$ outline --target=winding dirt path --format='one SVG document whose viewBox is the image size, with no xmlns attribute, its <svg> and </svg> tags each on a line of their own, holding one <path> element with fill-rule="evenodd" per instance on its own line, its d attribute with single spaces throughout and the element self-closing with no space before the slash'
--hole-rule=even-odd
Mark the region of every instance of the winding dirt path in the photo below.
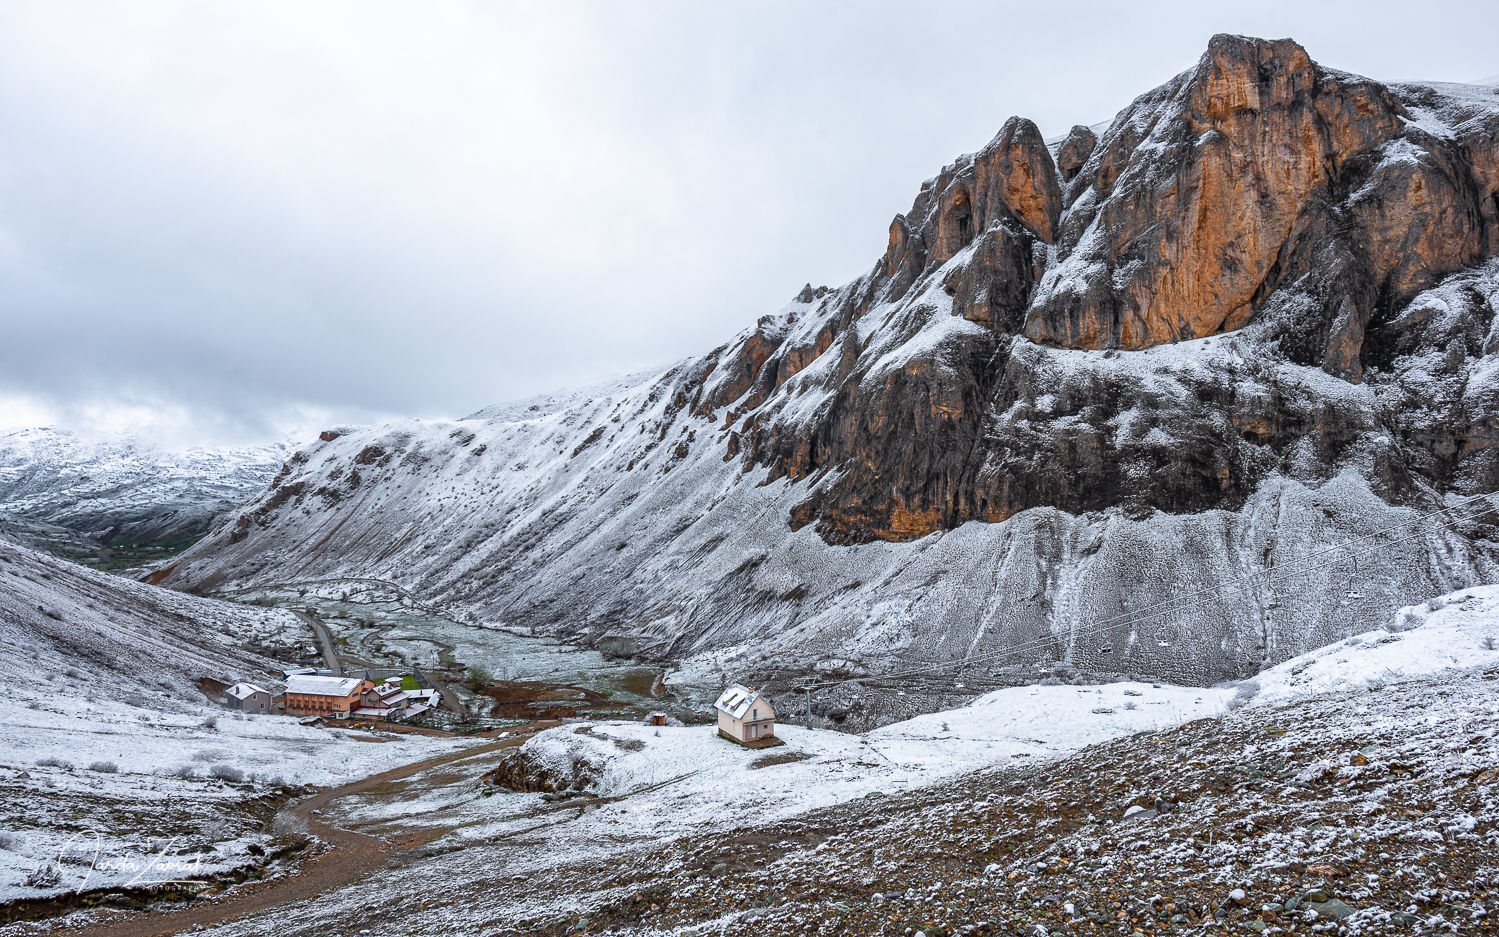
<svg viewBox="0 0 1499 937">
<path fill-rule="evenodd" d="M 81 937 L 161 937 L 201 926 L 211 925 L 315 896 L 348 883 L 385 866 L 387 854 L 402 848 L 376 837 L 337 828 L 312 816 L 312 812 L 341 797 L 361 793 L 385 783 L 403 779 L 434 767 L 484 755 L 503 748 L 518 745 L 529 738 L 529 733 L 516 737 L 423 760 L 320 793 L 288 807 L 285 812 L 307 821 L 309 831 L 331 847 L 320 855 L 303 861 L 300 870 L 289 877 L 262 883 L 247 883 L 237 886 L 232 893 L 216 900 L 196 900 L 179 910 L 147 913 L 130 913 L 76 932 Z"/>
<path fill-rule="evenodd" d="M 311 627 L 322 649 L 327 664 L 334 676 L 343 676 L 342 666 L 330 633 L 326 627 L 316 618 L 302 611 L 292 610 L 292 614 Z"/>
</svg>

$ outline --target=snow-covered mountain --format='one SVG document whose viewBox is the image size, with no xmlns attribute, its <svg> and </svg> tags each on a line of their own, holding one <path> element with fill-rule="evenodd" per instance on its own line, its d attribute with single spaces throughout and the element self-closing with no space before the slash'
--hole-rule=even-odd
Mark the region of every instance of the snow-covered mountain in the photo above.
<svg viewBox="0 0 1499 937">
<path fill-rule="evenodd" d="M 0 434 L 0 514 L 12 515 L 12 525 L 30 530 L 27 520 L 89 534 L 103 543 L 146 543 L 187 539 L 204 533 L 213 517 L 237 506 L 263 489 L 294 449 L 287 441 L 263 446 L 171 451 L 145 439 L 127 435 L 91 439 L 53 428 L 36 428 Z"/>
<path fill-rule="evenodd" d="M 1499 88 L 1379 83 L 1318 66 L 1296 43 L 1216 36 L 1198 66 L 1136 100 L 1099 134 L 1083 126 L 1049 147 L 1031 122 L 1013 118 L 985 148 L 944 168 L 892 224 L 888 252 L 865 275 L 837 289 L 811 288 L 722 347 L 653 374 L 459 420 L 332 428 L 174 566 L 168 584 L 201 590 L 375 575 L 477 615 L 627 653 L 702 662 L 741 674 L 922 672 L 958 660 L 970 685 L 1041 665 L 1061 680 L 1083 671 L 1144 674 L 1190 685 L 1243 676 L 1352 634 L 1423 597 L 1499 578 L 1493 505 L 1463 499 L 1499 489 L 1499 145 Z"/>
</svg>

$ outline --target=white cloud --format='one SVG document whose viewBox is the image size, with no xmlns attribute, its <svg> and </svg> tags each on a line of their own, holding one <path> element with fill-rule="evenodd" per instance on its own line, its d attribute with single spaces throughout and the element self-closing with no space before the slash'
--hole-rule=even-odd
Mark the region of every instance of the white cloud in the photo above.
<svg viewBox="0 0 1499 937">
<path fill-rule="evenodd" d="M 1482 31 L 1454 34 L 1444 24 L 1483 12 L 1476 4 L 1323 6 L 1259 3 L 1234 11 L 1179 3 L 1120 14 L 1118 5 L 828 4 L 138 3 L 124 5 L 46 2 L 0 8 L 0 328 L 0 390 L 73 415 L 88 401 L 147 400 L 201 414 L 192 425 L 269 426 L 285 408 L 309 408 L 349 421 L 387 412 L 453 416 L 497 400 L 572 384 L 705 350 L 783 302 L 805 281 L 839 283 L 868 268 L 881 253 L 887 224 L 943 162 L 982 145 L 1012 112 L 1032 116 L 1047 134 L 1101 119 L 1196 59 L 1214 30 L 1296 35 L 1319 61 L 1357 71 L 1451 78 L 1493 70 Z"/>
</svg>

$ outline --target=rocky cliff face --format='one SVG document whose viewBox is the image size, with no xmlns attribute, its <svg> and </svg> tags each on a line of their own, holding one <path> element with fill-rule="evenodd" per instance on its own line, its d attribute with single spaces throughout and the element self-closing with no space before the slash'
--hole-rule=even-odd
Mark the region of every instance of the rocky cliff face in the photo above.
<svg viewBox="0 0 1499 937">
<path fill-rule="evenodd" d="M 853 674 L 965 658 L 976 672 L 1052 663 L 1198 682 L 1242 674 L 1352 633 L 1404 604 L 1496 575 L 1493 515 L 1418 519 L 1450 498 L 1498 488 L 1499 282 L 1496 151 L 1499 93 L 1488 87 L 1382 84 L 1318 67 L 1297 44 L 1217 36 L 1197 67 L 1138 99 L 1099 134 L 1081 126 L 1050 147 L 1029 120 L 1011 119 L 989 145 L 945 168 L 892 223 L 887 252 L 866 275 L 838 289 L 810 288 L 727 345 L 661 373 L 538 403 L 495 408 L 463 422 L 337 429 L 286 464 L 270 489 L 186 556 L 168 582 L 188 589 L 375 574 L 486 616 L 636 653 L 665 657 L 733 653 L 778 665 Z M 1364 537 L 1357 547 L 1322 555 L 1320 549 Z"/>
</svg>

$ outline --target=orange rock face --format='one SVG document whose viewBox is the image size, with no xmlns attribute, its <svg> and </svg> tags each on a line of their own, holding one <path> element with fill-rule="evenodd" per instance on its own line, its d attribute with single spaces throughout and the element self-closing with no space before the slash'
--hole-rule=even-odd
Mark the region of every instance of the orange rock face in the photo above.
<svg viewBox="0 0 1499 937">
<path fill-rule="evenodd" d="M 1281 288 L 1311 273 L 1317 284 L 1299 283 L 1302 292 L 1318 292 L 1322 362 L 1330 372 L 1357 382 L 1362 334 L 1379 302 L 1399 302 L 1481 256 L 1481 204 L 1492 195 L 1472 178 L 1456 148 L 1407 125 L 1405 108 L 1384 85 L 1321 70 L 1297 43 L 1216 36 L 1197 67 L 1121 113 L 1068 188 L 1073 207 L 1062 225 L 1058 262 L 1045 276 L 1029 308 L 1025 332 L 1033 341 L 1066 347 L 1136 349 L 1238 329 L 1248 324 Z"/>
<path fill-rule="evenodd" d="M 1292 473 L 1291 456 L 1330 467 L 1372 426 L 1367 413 L 1267 377 L 1279 363 L 1316 367 L 1353 384 L 1367 380 L 1371 369 L 1399 370 L 1399 356 L 1452 341 L 1442 373 L 1459 374 L 1467 361 L 1499 350 L 1482 287 L 1456 289 L 1442 311 L 1402 312 L 1421 291 L 1475 269 L 1499 244 L 1499 95 L 1382 84 L 1321 68 L 1295 43 L 1219 36 L 1195 68 L 1137 99 L 1100 136 L 1076 126 L 1051 156 L 1032 123 L 1014 117 L 982 151 L 948 165 L 892 223 L 886 255 L 869 276 L 838 293 L 839 310 L 815 336 L 806 331 L 758 364 L 748 343 L 736 371 L 758 368 L 755 395 L 734 451 L 777 477 L 815 481 L 790 518 L 793 528 L 811 523 L 829 541 L 907 540 L 973 520 L 1000 521 L 1028 508 L 1188 512 L 1237 507 L 1270 472 Z M 1499 484 L 1493 427 L 1473 415 L 1482 405 L 1432 404 L 1400 456 L 1372 456 L 1389 491 L 1408 485 L 1407 466 L 1426 464 L 1410 447 L 1431 449 L 1430 478 L 1460 470 L 1468 485 Z M 1164 394 L 1139 381 L 1131 365 L 1090 357 L 1063 376 L 1041 345 L 1108 350 L 1127 357 L 1151 346 L 1240 330 L 1235 353 L 1272 369 L 1207 371 Z M 776 413 L 787 379 L 836 347 L 838 366 L 818 369 L 828 401 L 811 422 L 783 421 Z M 872 309 L 895 310 L 873 331 L 853 324 Z M 1463 321 L 1460 340 L 1432 336 L 1455 321 Z"/>
<path fill-rule="evenodd" d="M 1097 138 L 1093 131 L 1087 126 L 1078 125 L 1073 127 L 1059 148 L 1057 162 L 1057 167 L 1064 182 L 1069 182 L 1076 177 L 1091 155 L 1097 144 Z"/>
</svg>

